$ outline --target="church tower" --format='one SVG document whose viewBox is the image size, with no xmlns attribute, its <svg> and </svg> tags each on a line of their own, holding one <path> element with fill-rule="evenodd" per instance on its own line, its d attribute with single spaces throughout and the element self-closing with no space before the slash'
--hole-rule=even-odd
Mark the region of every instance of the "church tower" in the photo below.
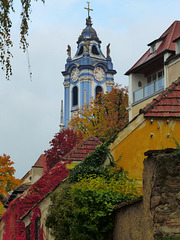
<svg viewBox="0 0 180 240">
<path fill-rule="evenodd" d="M 77 44 L 77 50 L 75 56 L 71 59 L 71 48 L 68 44 L 67 53 L 68 57 L 65 65 L 65 69 L 62 73 L 64 77 L 64 124 L 67 128 L 68 123 L 75 112 L 84 105 L 90 103 L 91 98 L 95 99 L 99 92 L 102 91 L 105 93 L 110 91 L 114 84 L 114 76 L 117 72 L 113 68 L 113 66 L 110 55 L 110 44 L 108 44 L 107 49 L 106 58 L 101 50 L 101 42 L 98 37 L 96 31 L 92 27 L 92 22 L 89 13 L 92 9 L 89 8 L 89 1 L 88 4 L 88 8 L 84 8 L 88 10 L 88 17 L 86 20 L 86 25 L 78 39 Z"/>
</svg>

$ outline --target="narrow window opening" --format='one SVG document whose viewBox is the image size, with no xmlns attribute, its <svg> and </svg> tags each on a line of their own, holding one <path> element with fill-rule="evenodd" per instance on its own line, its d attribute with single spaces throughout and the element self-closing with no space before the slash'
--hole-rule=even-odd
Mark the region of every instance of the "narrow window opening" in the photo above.
<svg viewBox="0 0 180 240">
<path fill-rule="evenodd" d="M 73 106 L 77 106 L 78 104 L 78 89 L 76 85 L 73 89 Z"/>
<path fill-rule="evenodd" d="M 96 55 L 99 55 L 99 53 L 96 46 L 93 45 L 92 49 L 92 53 Z"/>
<path fill-rule="evenodd" d="M 152 45 L 151 44 L 150 52 L 152 55 L 155 51 L 156 53 L 157 48 L 156 47 L 156 43 Z"/>
<path fill-rule="evenodd" d="M 79 52 L 78 51 L 78 56 L 82 55 L 83 53 L 83 46 L 81 46 Z"/>
<path fill-rule="evenodd" d="M 97 86 L 96 89 L 96 99 L 97 97 L 102 91 L 102 87 L 101 86 Z"/>
</svg>

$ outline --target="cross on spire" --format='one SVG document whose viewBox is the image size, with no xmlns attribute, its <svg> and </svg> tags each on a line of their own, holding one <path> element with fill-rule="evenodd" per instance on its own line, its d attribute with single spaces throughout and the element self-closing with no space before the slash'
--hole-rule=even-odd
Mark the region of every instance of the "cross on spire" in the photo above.
<svg viewBox="0 0 180 240">
<path fill-rule="evenodd" d="M 90 11 L 94 11 L 93 10 L 92 8 L 91 10 L 89 6 L 90 2 L 87 2 L 88 6 L 88 8 L 84 7 L 84 10 L 85 8 L 88 12 L 88 19 L 90 15 L 89 16 Z"/>
</svg>

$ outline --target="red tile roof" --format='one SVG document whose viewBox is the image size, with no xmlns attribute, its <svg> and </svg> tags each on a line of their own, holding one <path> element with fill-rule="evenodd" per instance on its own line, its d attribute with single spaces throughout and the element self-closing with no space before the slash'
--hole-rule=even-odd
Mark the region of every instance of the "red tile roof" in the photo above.
<svg viewBox="0 0 180 240">
<path fill-rule="evenodd" d="M 43 174 L 47 171 L 46 160 L 46 155 L 45 154 L 41 154 L 40 156 L 34 165 L 34 166 L 43 167 Z"/>
<path fill-rule="evenodd" d="M 152 54 L 150 54 L 150 48 L 132 67 L 124 74 L 128 75 L 135 69 L 141 65 L 147 62 L 153 58 L 158 56 L 162 53 L 166 51 L 175 51 L 175 44 L 173 41 L 178 38 L 180 37 L 180 21 L 175 21 L 160 37 L 160 38 L 152 42 L 152 43 L 154 42 L 162 41 L 162 42 L 156 51 Z M 147 45 L 150 45 L 151 43 L 150 44 Z"/>
<path fill-rule="evenodd" d="M 88 154 L 93 152 L 98 145 L 102 144 L 102 142 L 97 138 L 93 136 L 89 136 L 76 147 L 74 148 L 66 155 L 64 157 L 65 160 L 76 161 L 78 162 L 83 160 Z"/>
<path fill-rule="evenodd" d="M 149 104 L 143 109 L 140 110 L 140 113 L 144 113 L 144 117 L 150 117 L 171 118 L 169 117 L 176 118 L 180 118 L 180 77 L 178 80 L 173 83 L 161 94 L 156 98 Z"/>
<path fill-rule="evenodd" d="M 89 136 L 76 147 L 72 149 L 69 153 L 65 155 L 63 159 L 73 161 L 82 161 L 89 153 L 93 152 L 98 145 L 102 144 L 102 142 L 97 138 L 93 136 Z M 47 171 L 46 160 L 46 156 L 45 154 L 41 154 L 41 155 L 38 159 L 34 165 L 34 166 L 43 167 L 43 174 Z"/>
</svg>

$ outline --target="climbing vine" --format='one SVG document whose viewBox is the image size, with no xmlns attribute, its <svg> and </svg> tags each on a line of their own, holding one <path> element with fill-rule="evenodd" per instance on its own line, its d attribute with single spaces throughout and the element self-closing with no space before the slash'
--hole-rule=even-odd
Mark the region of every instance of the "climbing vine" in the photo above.
<svg viewBox="0 0 180 240">
<path fill-rule="evenodd" d="M 59 162 L 63 160 L 63 158 L 66 154 L 70 152 L 70 150 L 78 144 L 82 140 L 82 136 L 81 134 L 77 134 L 74 130 L 70 129 L 66 129 L 56 134 L 50 143 L 51 148 L 45 151 L 46 156 L 46 160 L 47 172 Z"/>
<path fill-rule="evenodd" d="M 109 141 L 108 143 L 106 142 L 96 147 L 95 151 L 88 155 L 83 161 L 70 171 L 69 177 L 69 181 L 71 182 L 75 182 L 78 181 L 79 177 L 82 177 L 88 174 L 92 174 L 101 175 L 105 174 L 109 171 L 109 167 L 105 167 L 104 164 L 106 160 L 110 163 L 109 164 L 113 166 L 114 164 L 113 158 L 108 148 Z"/>
<path fill-rule="evenodd" d="M 31 240 L 36 240 L 37 238 L 35 237 L 36 233 L 35 232 L 36 228 L 35 230 L 36 226 L 36 219 L 40 219 L 41 217 L 41 212 L 38 205 L 33 209 L 33 213 L 30 226 L 31 232 L 30 237 L 31 235 Z M 41 228 L 39 225 L 40 229 L 39 227 L 39 231 L 38 235 L 39 234 L 38 238 L 39 240 L 43 240 L 44 239 L 43 236 L 43 225 Z"/>
<path fill-rule="evenodd" d="M 24 215 L 28 213 L 28 211 L 37 205 L 39 201 L 45 197 L 48 192 L 50 192 L 65 179 L 67 178 L 68 174 L 69 174 L 67 169 L 66 168 L 65 163 L 60 162 L 50 172 L 45 174 L 36 182 L 29 188 L 27 192 L 14 200 L 10 203 L 8 208 L 6 212 L 4 213 L 2 217 L 2 221 L 6 223 L 4 227 L 4 233 L 3 240 L 25 240 L 25 228 L 24 224 L 21 219 Z M 38 214 L 38 212 L 35 213 Z"/>
</svg>

